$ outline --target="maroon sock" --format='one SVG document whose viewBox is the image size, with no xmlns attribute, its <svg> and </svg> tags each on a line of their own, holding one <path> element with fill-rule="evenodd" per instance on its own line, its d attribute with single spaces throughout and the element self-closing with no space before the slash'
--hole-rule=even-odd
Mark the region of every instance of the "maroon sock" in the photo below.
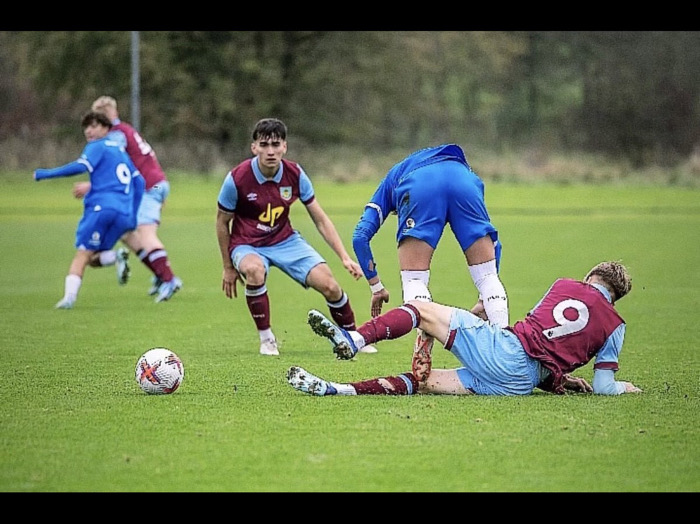
<svg viewBox="0 0 700 524">
<path fill-rule="evenodd" d="M 172 280 L 174 276 L 167 256 L 167 252 L 163 249 L 155 249 L 149 253 L 142 261 L 148 266 L 161 281 L 168 282 Z"/>
<path fill-rule="evenodd" d="M 259 332 L 270 328 L 270 307 L 269 298 L 265 284 L 258 286 L 254 286 L 246 285 L 245 290 L 246 300 L 249 310 Z"/>
<path fill-rule="evenodd" d="M 356 330 L 355 316 L 350 304 L 350 300 L 344 292 L 343 297 L 339 302 L 345 301 L 342 306 L 328 306 L 332 318 L 335 324 L 346 330 Z"/>
<path fill-rule="evenodd" d="M 420 315 L 417 309 L 413 305 L 405 304 L 397 308 L 392 309 L 381 315 L 372 319 L 360 326 L 357 330 L 363 337 L 368 345 L 378 341 L 395 339 L 405 335 L 411 331 L 420 324 Z M 416 320 L 414 325 L 412 313 L 415 315 Z"/>
<path fill-rule="evenodd" d="M 397 376 L 383 377 L 360 382 L 349 383 L 355 388 L 358 395 L 410 395 L 418 392 L 419 383 L 412 373 L 408 372 Z"/>
</svg>

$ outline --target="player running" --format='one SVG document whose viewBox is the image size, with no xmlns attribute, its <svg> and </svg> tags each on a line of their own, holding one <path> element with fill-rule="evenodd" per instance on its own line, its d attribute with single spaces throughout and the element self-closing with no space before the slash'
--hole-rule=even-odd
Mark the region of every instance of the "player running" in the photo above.
<svg viewBox="0 0 700 524">
<path fill-rule="evenodd" d="M 64 297 L 54 306 L 59 309 L 72 309 L 77 299 L 85 269 L 89 265 L 109 265 L 99 263 L 100 256 L 110 256 L 109 252 L 122 235 L 136 228 L 136 216 L 144 191 L 144 180 L 123 147 L 106 136 L 113 125 L 103 113 L 89 112 L 83 118 L 81 124 L 87 143 L 81 155 L 77 160 L 56 168 L 35 170 L 33 176 L 36 181 L 52 178 L 72 176 L 89 172 L 91 188 L 83 198 L 84 213 L 77 227 L 75 246 L 77 250 L 66 278 Z M 111 251 L 111 259 L 113 264 L 115 254 Z"/>
<path fill-rule="evenodd" d="M 149 295 L 155 295 L 155 302 L 159 303 L 168 300 L 182 288 L 182 280 L 173 273 L 166 248 L 157 233 L 161 222 L 162 210 L 170 193 L 170 184 L 162 168 L 152 147 L 134 127 L 119 118 L 116 99 L 109 96 L 101 96 L 92 103 L 92 110 L 105 113 L 112 123 L 112 128 L 108 136 L 123 146 L 143 176 L 146 184 L 146 188 L 137 218 L 137 229 L 126 234 L 121 240 L 136 254 L 139 259 L 153 274 Z M 128 262 L 128 250 L 120 247 L 115 254 L 116 258 L 117 280 L 120 285 L 126 284 L 130 275 L 130 268 Z M 74 185 L 73 193 L 76 198 L 82 198 L 90 188 L 89 182 L 81 182 Z"/>
</svg>

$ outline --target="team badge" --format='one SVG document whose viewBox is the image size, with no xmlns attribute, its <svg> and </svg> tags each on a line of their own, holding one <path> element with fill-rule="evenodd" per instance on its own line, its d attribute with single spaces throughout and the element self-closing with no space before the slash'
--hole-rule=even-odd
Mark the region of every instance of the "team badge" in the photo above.
<svg viewBox="0 0 700 524">
<path fill-rule="evenodd" d="M 292 196 L 292 190 L 291 186 L 284 186 L 280 187 L 280 195 L 283 200 L 289 200 Z"/>
</svg>

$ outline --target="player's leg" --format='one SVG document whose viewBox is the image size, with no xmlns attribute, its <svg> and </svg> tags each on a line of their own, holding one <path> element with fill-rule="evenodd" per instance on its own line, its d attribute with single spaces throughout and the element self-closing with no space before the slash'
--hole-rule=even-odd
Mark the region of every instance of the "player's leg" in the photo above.
<svg viewBox="0 0 700 524">
<path fill-rule="evenodd" d="M 149 295 L 157 294 L 155 302 L 161 302 L 168 299 L 182 287 L 182 280 L 174 274 L 167 251 L 157 232 L 161 221 L 162 209 L 171 187 L 167 181 L 161 181 L 146 192 L 140 205 L 137 217 L 138 228 L 126 243 L 139 258 L 153 273 L 152 284 L 149 290 Z"/>
<path fill-rule="evenodd" d="M 404 373 L 394 376 L 380 377 L 362 381 L 343 383 L 334 382 L 323 379 L 298 366 L 291 366 L 287 372 L 287 381 L 296 390 L 316 396 L 340 395 L 345 396 L 368 395 L 412 395 L 417 393 L 436 394 L 463 395 L 471 394 L 475 392 L 464 387 L 458 375 L 457 370 L 444 369 L 434 370 L 426 382 L 420 383 L 412 373 Z"/>
<path fill-rule="evenodd" d="M 400 190 L 406 191 L 402 199 L 399 211 L 398 259 L 401 272 L 403 303 L 413 300 L 433 301 L 429 289 L 430 267 L 435 248 L 439 243 L 447 221 L 447 205 L 451 196 L 441 181 L 447 162 L 439 162 L 418 169 L 400 184 Z M 414 347 L 414 360 L 412 365 L 419 364 L 416 359 L 423 360 L 432 350 L 434 339 L 418 327 Z M 425 378 L 426 374 L 420 374 L 421 378 Z M 418 365 L 417 370 L 423 365 Z"/>
<path fill-rule="evenodd" d="M 299 235 L 296 234 L 274 247 L 274 251 L 269 253 L 270 261 L 296 281 L 306 288 L 311 288 L 320 293 L 324 298 L 333 322 L 345 330 L 354 330 L 356 326 L 355 315 L 348 296 L 335 278 L 329 266 L 319 253 Z M 341 353 L 351 358 L 356 352 L 348 347 Z M 369 353 L 376 352 L 376 348 L 367 346 L 362 348 L 362 352 Z"/>
<path fill-rule="evenodd" d="M 409 333 L 415 328 L 419 327 L 431 336 L 439 340 L 444 345 L 449 333 L 449 320 L 454 308 L 431 302 L 412 301 L 407 304 L 390 310 L 378 316 L 371 319 L 358 327 L 356 331 L 348 331 L 339 327 L 315 310 L 309 311 L 309 324 L 314 332 L 318 335 L 329 339 L 338 359 L 348 359 L 353 357 L 359 348 L 367 344 L 372 344 L 379 341 L 399 338 Z"/>
<path fill-rule="evenodd" d="M 156 295 L 163 281 L 163 272 L 164 268 L 169 268 L 169 263 L 166 256 L 164 260 L 158 260 L 163 257 L 154 256 L 153 263 L 149 255 L 157 255 L 160 250 L 164 253 L 164 249 L 160 241 L 145 243 L 144 239 L 148 234 L 148 229 L 155 229 L 155 226 L 151 228 L 146 225 L 140 224 L 136 230 L 127 233 L 121 239 L 148 269 L 152 273 L 151 280 L 151 286 L 148 291 L 149 296 Z M 120 268 L 117 266 L 117 276 L 119 281 L 120 275 Z"/>
<path fill-rule="evenodd" d="M 153 273 L 149 295 L 156 295 L 155 302 L 159 303 L 168 300 L 178 291 L 182 288 L 182 280 L 173 273 L 167 253 L 157 235 L 157 224 L 151 223 L 149 224 L 140 224 L 136 230 L 129 232 L 122 237 L 122 241 L 134 252 L 142 263 Z M 117 264 L 117 275 L 120 282 L 123 267 Z M 116 253 L 123 256 L 124 252 L 120 250 Z"/>
<path fill-rule="evenodd" d="M 486 318 L 494 324 L 500 327 L 508 327 L 509 319 L 509 314 L 507 294 L 498 273 L 498 259 L 496 253 L 496 246 L 490 235 L 485 235 L 471 244 L 464 252 L 472 279 L 479 292 L 479 303 L 472 309 L 473 313 Z M 479 315 L 481 306 L 485 315 Z"/>
<path fill-rule="evenodd" d="M 420 387 L 419 392 L 429 394 L 462 395 L 474 394 L 473 390 L 466 388 L 462 382 L 456 369 L 437 369 L 432 371 L 425 381 L 420 383 Z"/>
<path fill-rule="evenodd" d="M 338 326 L 328 319 L 319 310 L 310 310 L 308 313 L 308 323 L 314 333 L 329 340 L 336 358 L 340 360 L 348 360 L 354 357 L 360 348 L 355 342 L 350 332 Z"/>
<path fill-rule="evenodd" d="M 429 289 L 430 265 L 434 250 L 427 242 L 413 237 L 405 237 L 399 245 L 398 250 L 399 263 L 401 270 L 401 277 L 404 303 L 414 300 L 429 302 L 433 300 Z M 426 379 L 430 371 L 431 355 L 434 338 L 426 334 L 422 329 L 418 328 L 414 348 L 412 367 L 413 372 L 421 381 Z"/>
<path fill-rule="evenodd" d="M 172 270 L 167 251 L 160 240 L 157 235 L 157 230 L 158 224 L 154 223 L 139 225 L 137 231 L 141 241 L 142 248 L 138 255 L 154 273 L 155 279 L 152 284 L 149 294 L 157 284 L 157 295 L 155 299 L 156 303 L 170 299 L 174 293 L 181 289 L 182 285 L 182 281 Z"/>
<path fill-rule="evenodd" d="M 76 251 L 65 280 L 64 297 L 54 306 L 59 309 L 71 309 L 75 303 L 81 286 L 85 269 L 97 255 L 98 252 L 110 250 L 117 241 L 119 237 L 128 227 L 128 217 L 110 209 L 103 209 L 99 212 L 91 208 L 85 210 L 76 228 L 75 243 Z"/>
<path fill-rule="evenodd" d="M 418 392 L 419 385 L 412 373 L 405 373 L 395 376 L 381 377 L 363 381 L 348 383 L 338 383 L 325 380 L 298 366 L 291 366 L 287 372 L 287 381 L 294 388 L 305 393 L 317 396 L 338 395 L 352 396 L 359 395 L 410 395 Z"/>
<path fill-rule="evenodd" d="M 498 232 L 491 222 L 485 205 L 483 182 L 471 171 L 463 170 L 460 176 L 453 176 L 450 180 L 450 191 L 454 196 L 448 203 L 448 222 L 464 254 L 471 277 L 479 293 L 479 300 L 471 312 L 482 317 L 487 316 L 490 322 L 502 327 L 508 326 L 508 303 L 505 289 L 498 275 L 500 259 L 500 244 L 496 244 Z"/>
<path fill-rule="evenodd" d="M 320 263 L 311 269 L 307 277 L 307 282 L 309 286 L 316 290 L 324 296 L 328 308 L 334 323 L 347 331 L 352 331 L 356 330 L 356 325 L 355 316 L 348 296 L 342 289 L 332 273 L 327 263 Z M 357 351 L 364 353 L 377 353 L 376 347 L 370 344 L 366 344 L 357 347 Z"/>
<path fill-rule="evenodd" d="M 266 285 L 266 280 L 269 269 L 269 261 L 253 247 L 245 245 L 236 247 L 232 254 L 232 263 L 245 282 L 245 294 L 247 306 L 258 331 L 260 342 L 260 353 L 264 355 L 275 356 L 279 355 L 279 350 L 276 338 L 271 328 L 271 311 L 269 297 Z"/>
<path fill-rule="evenodd" d="M 419 328 L 417 337 L 414 344 L 411 368 L 413 374 L 419 382 L 425 382 L 432 370 L 432 351 L 434 343 L 434 338 Z"/>
<path fill-rule="evenodd" d="M 129 252 L 126 248 L 120 248 L 116 250 L 112 249 L 93 253 L 90 259 L 89 264 L 90 267 L 104 267 L 116 265 L 117 281 L 119 285 L 124 285 L 127 283 L 130 276 L 130 266 L 128 262 Z"/>
<path fill-rule="evenodd" d="M 121 247 L 116 250 L 115 255 L 115 261 L 117 276 L 117 281 L 119 285 L 124 285 L 127 283 L 131 273 L 130 268 L 128 261 L 129 255 L 129 251 L 126 249 Z"/>
<path fill-rule="evenodd" d="M 89 265 L 90 260 L 94 253 L 93 251 L 82 249 L 78 249 L 75 254 L 73 259 L 70 265 L 68 274 L 65 279 L 64 288 L 64 295 L 60 301 L 55 305 L 55 309 L 72 309 L 77 299 L 78 294 L 82 283 L 82 279 L 84 275 L 85 268 Z"/>
</svg>

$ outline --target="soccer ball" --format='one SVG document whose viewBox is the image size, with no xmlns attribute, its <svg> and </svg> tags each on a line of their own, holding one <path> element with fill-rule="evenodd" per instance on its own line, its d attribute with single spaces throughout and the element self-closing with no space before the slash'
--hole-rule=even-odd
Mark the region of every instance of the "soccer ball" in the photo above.
<svg viewBox="0 0 700 524">
<path fill-rule="evenodd" d="M 141 389 L 146 393 L 156 395 L 173 393 L 179 388 L 184 378 L 184 367 L 180 358 L 173 352 L 166 348 L 152 348 L 143 354 L 137 362 L 135 370 L 135 378 Z"/>
</svg>

